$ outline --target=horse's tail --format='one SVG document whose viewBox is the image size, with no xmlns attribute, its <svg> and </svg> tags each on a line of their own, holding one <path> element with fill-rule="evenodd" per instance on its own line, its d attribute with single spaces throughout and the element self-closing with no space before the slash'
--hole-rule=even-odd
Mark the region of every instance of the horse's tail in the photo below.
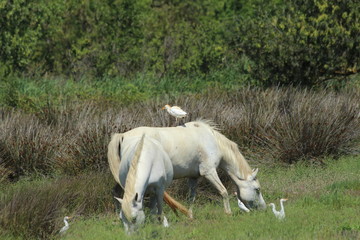
<svg viewBox="0 0 360 240">
<path fill-rule="evenodd" d="M 164 201 L 167 205 L 171 207 L 171 208 L 178 217 L 177 210 L 177 209 L 189 218 L 191 219 L 193 218 L 192 211 L 187 209 L 187 208 L 180 203 L 178 202 L 173 198 L 166 192 L 164 192 Z"/>
<path fill-rule="evenodd" d="M 120 156 L 121 144 L 123 140 L 123 134 L 122 134 L 117 133 L 113 135 L 109 144 L 108 145 L 108 154 L 107 154 L 109 166 L 113 176 L 115 178 L 116 182 L 120 184 L 119 176 L 119 172 L 120 160 L 121 162 Z"/>
</svg>

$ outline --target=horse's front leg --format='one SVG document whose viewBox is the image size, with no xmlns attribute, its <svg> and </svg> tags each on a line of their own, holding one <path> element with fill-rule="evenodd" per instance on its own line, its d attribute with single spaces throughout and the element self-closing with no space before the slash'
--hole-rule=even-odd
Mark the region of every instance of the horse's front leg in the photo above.
<svg viewBox="0 0 360 240">
<path fill-rule="evenodd" d="M 164 227 L 169 227 L 169 225 L 167 219 L 163 214 L 163 201 L 164 193 L 165 189 L 164 188 L 160 188 L 156 193 L 156 197 L 157 201 L 156 201 L 158 212 L 157 211 L 158 216 L 158 220 L 162 223 Z"/>
<path fill-rule="evenodd" d="M 157 214 L 157 207 L 156 209 L 157 201 L 157 197 L 155 195 L 151 194 L 150 199 L 150 213 L 153 215 Z"/>
<path fill-rule="evenodd" d="M 230 206 L 228 193 L 217 174 L 216 169 L 212 169 L 208 171 L 204 176 L 208 181 L 210 181 L 219 192 L 223 198 L 225 213 L 227 214 L 231 214 L 231 210 Z"/>
</svg>

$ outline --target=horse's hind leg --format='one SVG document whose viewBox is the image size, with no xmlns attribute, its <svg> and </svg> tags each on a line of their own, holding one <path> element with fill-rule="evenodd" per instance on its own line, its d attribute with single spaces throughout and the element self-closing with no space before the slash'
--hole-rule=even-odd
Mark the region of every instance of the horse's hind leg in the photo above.
<svg viewBox="0 0 360 240">
<path fill-rule="evenodd" d="M 211 170 L 206 174 L 203 176 L 212 183 L 219 192 L 223 198 L 225 213 L 230 214 L 231 214 L 231 210 L 230 206 L 228 193 L 226 189 L 222 183 L 215 169 Z"/>
<path fill-rule="evenodd" d="M 192 212 L 193 206 L 195 201 L 196 195 L 196 191 L 198 182 L 198 178 L 189 178 L 188 181 L 190 191 L 189 200 L 188 198 L 190 205 L 189 211 Z"/>
</svg>

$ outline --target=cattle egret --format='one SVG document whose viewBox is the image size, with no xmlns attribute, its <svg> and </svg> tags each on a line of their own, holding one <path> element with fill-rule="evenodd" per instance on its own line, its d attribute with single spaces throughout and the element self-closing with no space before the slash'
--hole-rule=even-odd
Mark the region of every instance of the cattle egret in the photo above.
<svg viewBox="0 0 360 240">
<path fill-rule="evenodd" d="M 186 116 L 187 114 L 186 112 L 181 109 L 181 108 L 177 106 L 172 106 L 171 108 L 171 106 L 167 104 L 161 109 L 166 109 L 170 115 L 174 116 L 176 118 L 176 122 L 178 118 L 182 118 Z"/>
<path fill-rule="evenodd" d="M 59 234 L 64 234 L 69 228 L 69 224 L 67 220 L 71 219 L 71 217 L 65 216 L 63 220 L 65 224 L 65 226 L 63 226 L 59 232 Z"/>
<path fill-rule="evenodd" d="M 285 212 L 283 202 L 289 200 L 287 199 L 280 199 L 280 205 L 281 207 L 280 211 L 277 211 L 275 208 L 275 204 L 273 203 L 271 203 L 268 205 L 272 207 L 272 210 L 274 214 L 277 218 L 281 220 L 285 218 Z"/>
<path fill-rule="evenodd" d="M 246 212 L 250 212 L 250 211 L 239 198 L 237 198 L 238 202 L 238 205 L 240 209 Z M 238 195 L 236 194 L 238 193 L 234 192 L 235 195 Z"/>
<path fill-rule="evenodd" d="M 163 218 L 163 226 L 165 227 L 169 227 L 169 224 L 167 219 L 164 215 Z"/>
</svg>

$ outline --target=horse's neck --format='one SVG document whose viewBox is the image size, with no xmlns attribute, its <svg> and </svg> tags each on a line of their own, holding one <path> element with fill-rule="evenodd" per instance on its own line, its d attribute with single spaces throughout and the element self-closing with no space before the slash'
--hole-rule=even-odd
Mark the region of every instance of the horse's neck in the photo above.
<svg viewBox="0 0 360 240">
<path fill-rule="evenodd" d="M 230 171 L 238 177 L 245 179 L 252 173 L 251 169 L 249 165 L 243 156 L 240 152 L 236 144 L 228 139 L 226 137 L 219 133 L 214 137 L 218 137 L 218 141 L 220 149 L 223 155 L 223 159 L 226 163 L 221 165 L 225 165 L 226 171 Z"/>
<path fill-rule="evenodd" d="M 128 201 L 132 200 L 136 193 L 136 189 L 135 188 L 137 180 L 139 173 L 140 170 L 141 172 L 141 168 L 139 168 L 140 159 L 142 158 L 143 147 L 144 145 L 145 138 L 144 134 L 140 140 L 140 142 L 137 138 L 136 140 L 139 144 L 134 144 L 130 151 L 129 151 L 125 154 L 124 159 L 127 163 L 121 171 L 121 174 L 125 175 L 126 172 L 126 174 L 124 199 Z"/>
<path fill-rule="evenodd" d="M 133 187 L 131 192 L 127 192 L 125 191 L 124 195 L 128 194 L 132 195 L 129 197 L 133 197 L 136 193 L 138 193 L 138 197 L 142 197 L 145 193 L 151 173 L 151 161 L 142 161 L 142 158 L 140 158 L 137 164 L 137 169 L 135 177 L 133 183 L 132 181 Z M 126 191 L 126 187 L 125 185 L 125 189 Z"/>
<path fill-rule="evenodd" d="M 142 197 L 144 195 L 149 183 L 149 180 L 152 173 L 151 161 L 139 161 L 138 166 L 139 166 L 138 169 L 135 182 L 135 192 L 139 194 L 139 197 Z"/>
</svg>

